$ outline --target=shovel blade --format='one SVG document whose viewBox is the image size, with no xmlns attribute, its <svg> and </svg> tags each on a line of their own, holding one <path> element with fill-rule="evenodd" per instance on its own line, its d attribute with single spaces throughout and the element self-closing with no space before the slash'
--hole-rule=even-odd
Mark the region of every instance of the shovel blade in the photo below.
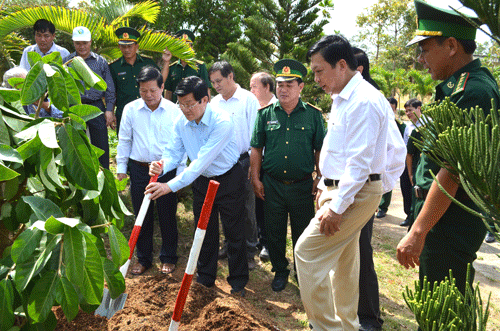
<svg viewBox="0 0 500 331">
<path fill-rule="evenodd" d="M 116 312 L 124 307 L 127 296 L 127 293 L 123 293 L 119 295 L 116 299 L 112 299 L 110 295 L 109 290 L 105 288 L 103 294 L 103 298 L 100 306 L 95 310 L 94 315 L 99 315 L 110 319 Z"/>
</svg>

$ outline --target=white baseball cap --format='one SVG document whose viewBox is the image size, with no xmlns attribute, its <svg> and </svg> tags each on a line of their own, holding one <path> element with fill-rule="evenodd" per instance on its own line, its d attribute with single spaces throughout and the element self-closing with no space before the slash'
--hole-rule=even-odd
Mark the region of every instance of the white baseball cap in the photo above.
<svg viewBox="0 0 500 331">
<path fill-rule="evenodd" d="M 73 29 L 73 33 L 72 38 L 73 41 L 91 41 L 91 33 L 89 29 L 83 26 L 78 26 Z"/>
</svg>

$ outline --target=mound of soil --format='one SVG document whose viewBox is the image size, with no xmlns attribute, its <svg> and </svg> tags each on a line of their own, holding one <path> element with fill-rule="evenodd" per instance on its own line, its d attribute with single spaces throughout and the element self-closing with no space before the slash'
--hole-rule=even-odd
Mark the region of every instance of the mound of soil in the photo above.
<svg viewBox="0 0 500 331">
<path fill-rule="evenodd" d="M 70 322 L 66 320 L 60 307 L 54 311 L 58 320 L 57 330 L 71 331 L 90 330 L 128 331 L 139 330 L 168 330 L 170 323 L 181 281 L 173 277 L 164 275 L 148 276 L 131 279 L 126 279 L 128 294 L 124 308 L 116 313 L 109 321 L 105 317 L 97 316 L 80 311 L 76 318 Z M 189 292 L 183 312 L 179 330 L 203 331 L 207 330 L 222 331 L 279 330 L 265 321 L 252 305 L 243 298 L 229 295 L 215 288 L 207 288 L 197 283 L 193 283 Z"/>
</svg>

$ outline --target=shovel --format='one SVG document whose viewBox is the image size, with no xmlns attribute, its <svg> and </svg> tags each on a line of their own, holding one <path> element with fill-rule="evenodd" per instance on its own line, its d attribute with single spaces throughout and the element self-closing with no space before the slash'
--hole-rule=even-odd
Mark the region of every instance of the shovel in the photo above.
<svg viewBox="0 0 500 331">
<path fill-rule="evenodd" d="M 134 227 L 129 240 L 130 253 L 129 258 L 124 265 L 122 265 L 119 270 L 125 279 L 135 248 L 136 243 L 141 230 L 142 225 L 150 203 L 150 192 L 143 199 L 140 209 L 135 222 Z M 123 308 L 127 297 L 127 293 L 120 294 L 116 299 L 112 299 L 108 289 L 104 288 L 102 301 L 99 307 L 95 311 L 94 315 L 100 315 L 109 319 L 119 310 Z M 158 175 L 156 175 L 150 178 L 150 183 L 157 181 Z"/>
</svg>

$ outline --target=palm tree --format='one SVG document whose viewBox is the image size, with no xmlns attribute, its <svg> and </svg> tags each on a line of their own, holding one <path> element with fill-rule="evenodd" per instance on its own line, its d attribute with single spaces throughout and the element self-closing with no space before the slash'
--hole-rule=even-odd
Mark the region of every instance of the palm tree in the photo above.
<svg viewBox="0 0 500 331">
<path fill-rule="evenodd" d="M 160 8 L 158 3 L 148 0 L 131 6 L 126 0 L 109 0 L 94 8 L 80 9 L 72 9 L 56 6 L 44 6 L 24 8 L 15 11 L 0 20 L 0 41 L 4 40 L 8 35 L 20 29 L 32 26 L 36 20 L 43 18 L 53 22 L 57 30 L 70 35 L 74 27 L 81 26 L 86 26 L 92 33 L 95 51 L 111 60 L 115 59 L 121 56 L 118 46 L 118 40 L 114 33 L 117 27 L 129 26 L 131 18 L 139 19 L 152 23 L 156 21 Z M 173 37 L 163 32 L 149 30 L 144 26 L 138 29 L 141 34 L 139 42 L 139 48 L 144 51 L 161 53 L 167 46 L 175 57 L 185 60 L 189 65 L 194 65 L 194 52 L 188 44 L 182 40 Z"/>
<path fill-rule="evenodd" d="M 407 74 L 413 78 L 414 82 L 411 86 L 410 89 L 413 93 L 419 96 L 421 100 L 423 100 L 432 94 L 437 83 L 432 79 L 430 74 L 424 73 L 423 72 L 413 69 Z"/>
</svg>

